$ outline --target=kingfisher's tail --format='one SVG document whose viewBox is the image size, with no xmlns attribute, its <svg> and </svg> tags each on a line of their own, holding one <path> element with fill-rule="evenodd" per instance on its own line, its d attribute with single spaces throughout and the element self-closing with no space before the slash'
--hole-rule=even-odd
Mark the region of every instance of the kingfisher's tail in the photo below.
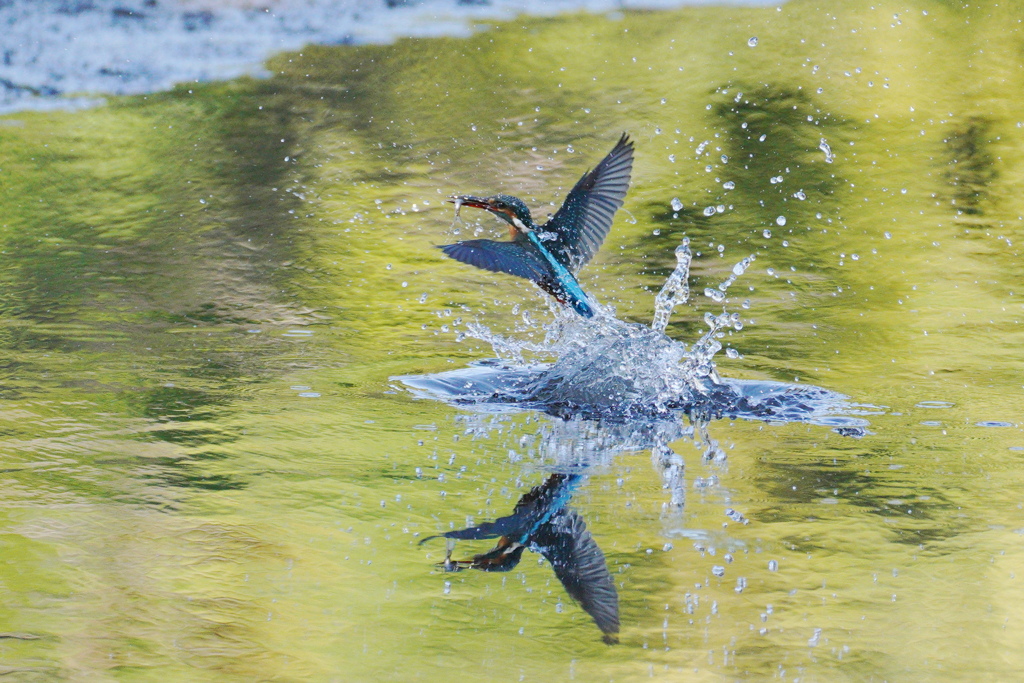
<svg viewBox="0 0 1024 683">
<path fill-rule="evenodd" d="M 594 316 L 595 312 L 592 306 L 586 298 L 580 299 L 575 297 L 571 297 L 568 302 L 571 307 L 580 315 L 588 319 Z"/>
</svg>

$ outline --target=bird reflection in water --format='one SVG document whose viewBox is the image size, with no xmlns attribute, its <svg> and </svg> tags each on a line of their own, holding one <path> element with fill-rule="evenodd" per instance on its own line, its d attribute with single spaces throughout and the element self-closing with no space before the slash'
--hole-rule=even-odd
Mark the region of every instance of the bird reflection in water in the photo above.
<svg viewBox="0 0 1024 683">
<path fill-rule="evenodd" d="M 549 563 L 567 592 L 593 619 L 604 635 L 603 640 L 610 645 L 618 642 L 619 622 L 618 595 L 604 556 L 579 513 L 567 506 L 572 494 L 584 477 L 578 474 L 564 474 L 556 473 L 521 497 L 511 515 L 476 526 L 426 538 L 421 543 L 440 537 L 449 539 L 450 544 L 444 562 L 438 564 L 446 571 L 456 572 L 468 568 L 491 572 L 508 572 L 516 567 L 527 549 L 541 554 Z M 498 544 L 489 551 L 465 560 L 451 560 L 453 540 L 473 540 L 498 538 Z"/>
</svg>

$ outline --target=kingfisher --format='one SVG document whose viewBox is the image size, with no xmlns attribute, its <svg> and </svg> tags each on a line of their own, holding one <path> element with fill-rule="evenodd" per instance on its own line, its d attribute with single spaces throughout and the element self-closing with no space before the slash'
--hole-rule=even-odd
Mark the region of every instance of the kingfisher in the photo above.
<svg viewBox="0 0 1024 683">
<path fill-rule="evenodd" d="M 592 318 L 595 312 L 593 302 L 577 281 L 576 274 L 597 252 L 609 231 L 616 211 L 622 205 L 629 186 L 634 150 L 633 143 L 625 132 L 605 158 L 580 178 L 556 213 L 541 227 L 535 223 L 526 204 L 517 197 L 501 194 L 485 197 L 466 195 L 455 196 L 448 200 L 455 204 L 457 215 L 462 205 L 485 210 L 508 223 L 511 242 L 483 239 L 467 240 L 439 247 L 447 256 L 485 270 L 504 273 L 530 280 L 561 303 L 567 305 L 584 318 Z"/>
<path fill-rule="evenodd" d="M 593 619 L 602 632 L 604 642 L 611 644 L 618 643 L 619 621 L 619 605 L 617 592 L 604 555 L 578 513 L 567 506 L 572 494 L 583 479 L 582 475 L 556 473 L 521 497 L 515 506 L 512 515 L 465 529 L 446 532 L 440 536 L 450 540 L 465 540 L 499 538 L 496 546 L 490 551 L 466 560 L 452 560 L 450 546 L 444 562 L 439 565 L 446 571 L 455 572 L 470 568 L 490 572 L 509 572 L 518 565 L 526 548 L 537 552 L 550 562 L 556 576 L 569 594 Z M 432 536 L 421 540 L 420 545 L 438 537 Z"/>
</svg>

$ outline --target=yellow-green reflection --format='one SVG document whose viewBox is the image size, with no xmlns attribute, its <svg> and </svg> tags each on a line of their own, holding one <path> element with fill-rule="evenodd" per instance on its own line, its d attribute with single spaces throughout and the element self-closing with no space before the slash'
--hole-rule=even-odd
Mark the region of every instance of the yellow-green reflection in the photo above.
<svg viewBox="0 0 1024 683">
<path fill-rule="evenodd" d="M 838 10 L 796 1 L 778 10 L 706 7 L 669 12 L 522 20 L 485 28 L 468 40 L 409 40 L 392 46 L 315 48 L 273 60 L 274 79 L 189 87 L 80 113 L 8 115 L 0 128 L 0 344 L 2 363 L 0 672 L 48 679 L 565 680 L 800 677 L 805 680 L 1013 678 L 1021 668 L 1021 384 L 1020 179 L 1024 162 L 1017 6 L 960 9 L 934 3 L 854 5 Z M 686 508 L 675 514 L 646 453 L 622 452 L 598 468 L 573 502 L 604 552 L 621 596 L 621 645 L 605 647 L 588 616 L 570 604 L 549 569 L 527 560 L 508 576 L 436 573 L 443 550 L 416 546 L 420 537 L 507 514 L 521 494 L 544 479 L 547 454 L 520 439 L 548 428 L 548 417 L 504 415 L 493 427 L 389 387 L 389 376 L 456 368 L 490 350 L 455 338 L 457 318 L 514 328 L 514 302 L 541 319 L 546 308 L 530 285 L 448 262 L 431 246 L 453 240 L 448 193 L 508 191 L 548 210 L 625 129 L 638 140 L 633 191 L 582 284 L 629 319 L 649 321 L 655 289 L 674 263 L 671 251 L 685 233 L 694 242 L 698 291 L 723 279 L 735 261 L 756 251 L 756 265 L 731 289 L 733 310 L 749 297 L 748 326 L 725 340 L 745 357 L 720 363 L 723 374 L 815 383 L 888 408 L 862 440 L 846 439 L 822 427 L 722 421 L 709 427 L 728 454 L 727 467 L 707 466 L 689 441 L 674 444 L 688 464 Z M 669 330 L 693 339 L 711 302 L 701 298 Z M 736 525 L 726 507 L 751 520 Z"/>
</svg>

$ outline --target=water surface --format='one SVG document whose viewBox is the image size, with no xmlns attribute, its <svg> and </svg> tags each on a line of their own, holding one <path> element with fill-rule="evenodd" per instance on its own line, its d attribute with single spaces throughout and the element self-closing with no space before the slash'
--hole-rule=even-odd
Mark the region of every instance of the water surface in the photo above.
<svg viewBox="0 0 1024 683">
<path fill-rule="evenodd" d="M 1019 8 L 858 2 L 837 11 L 795 1 L 776 9 L 710 8 L 518 20 L 483 27 L 469 39 L 406 40 L 387 46 L 310 48 L 271 60 L 272 78 L 186 86 L 77 113 L 21 114 L 0 118 L 0 347 L 3 351 L 0 466 L 0 667 L 23 680 L 566 680 L 710 679 L 892 680 L 1014 678 L 1021 669 L 1024 478 L 1020 191 L 1024 144 L 1019 102 Z M 720 340 L 739 357 L 716 356 L 723 377 L 821 387 L 874 408 L 861 435 L 806 421 L 719 418 L 695 429 L 686 416 L 649 423 L 562 419 L 537 410 L 475 411 L 417 395 L 394 377 L 458 370 L 496 354 L 489 344 L 461 336 L 470 324 L 538 343 L 552 314 L 533 286 L 447 260 L 432 246 L 500 228 L 483 217 L 454 233 L 448 194 L 504 191 L 521 196 L 543 217 L 624 130 L 638 141 L 632 189 L 606 243 L 580 282 L 623 320 L 647 324 L 682 237 L 692 240 L 694 298 L 673 315 L 669 336 L 691 343 L 724 305 L 705 296 L 747 254 L 758 255 L 724 302 L 745 324 Z M 606 558 L 620 600 L 619 644 L 611 646 L 533 552 L 508 574 L 443 573 L 444 543 L 418 545 L 424 537 L 506 516 L 524 493 L 567 466 L 587 468 L 571 502 Z M 486 551 L 487 541 L 461 541 L 458 557 Z"/>
</svg>

